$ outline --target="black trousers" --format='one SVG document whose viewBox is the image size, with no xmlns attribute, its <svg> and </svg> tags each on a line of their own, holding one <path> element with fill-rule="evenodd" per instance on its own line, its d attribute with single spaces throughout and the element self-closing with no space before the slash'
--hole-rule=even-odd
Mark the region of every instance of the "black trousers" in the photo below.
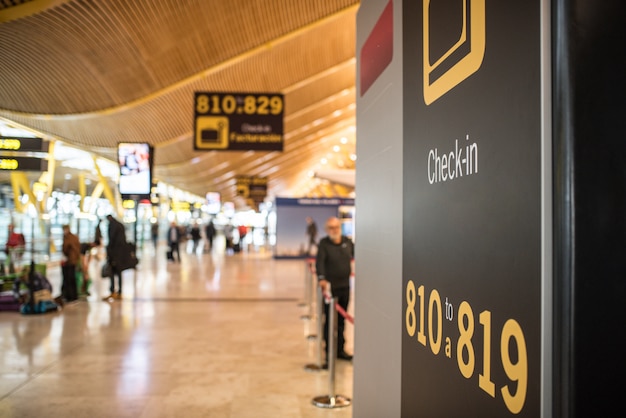
<svg viewBox="0 0 626 418">
<path fill-rule="evenodd" d="M 110 285 L 110 292 L 111 294 L 115 293 L 115 280 L 117 276 L 118 288 L 118 292 L 121 296 L 122 292 L 122 272 L 118 271 L 113 267 L 112 270 L 112 275 Z"/>
<path fill-rule="evenodd" d="M 174 259 L 174 254 L 176 254 L 176 257 L 179 263 L 181 261 L 180 254 L 179 243 L 177 242 L 171 242 L 169 245 L 172 252 L 172 256 Z"/>
<path fill-rule="evenodd" d="M 67 301 L 73 301 L 78 299 L 77 285 L 76 276 L 76 266 L 67 264 L 62 266 L 62 271 L 63 279 L 61 292 L 63 298 Z"/>
<path fill-rule="evenodd" d="M 344 351 L 345 339 L 344 333 L 345 325 L 345 319 L 341 314 L 337 313 L 337 354 Z M 350 298 L 350 288 L 343 289 L 332 289 L 333 298 L 337 298 L 337 301 L 342 308 L 347 311 Z M 325 352 L 326 354 L 328 351 L 329 323 L 329 304 L 324 303 L 324 313 L 325 321 L 324 330 Z"/>
<path fill-rule="evenodd" d="M 209 252 L 211 252 L 213 247 L 213 236 L 207 236 L 207 247 L 206 251 Z"/>
</svg>

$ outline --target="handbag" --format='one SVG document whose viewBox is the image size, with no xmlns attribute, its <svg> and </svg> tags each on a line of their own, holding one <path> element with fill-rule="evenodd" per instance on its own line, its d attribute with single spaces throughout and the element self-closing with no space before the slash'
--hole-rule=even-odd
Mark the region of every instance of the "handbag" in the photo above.
<svg viewBox="0 0 626 418">
<path fill-rule="evenodd" d="M 103 278 L 112 277 L 113 275 L 112 267 L 110 263 L 107 261 L 102 267 L 101 273 L 101 277 Z"/>
</svg>

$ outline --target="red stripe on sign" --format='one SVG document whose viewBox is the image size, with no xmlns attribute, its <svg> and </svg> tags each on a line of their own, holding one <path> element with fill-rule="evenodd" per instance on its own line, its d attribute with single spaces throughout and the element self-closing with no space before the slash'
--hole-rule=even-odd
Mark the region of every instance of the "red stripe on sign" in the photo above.
<svg viewBox="0 0 626 418">
<path fill-rule="evenodd" d="M 360 60 L 360 94 L 362 97 L 390 63 L 393 56 L 393 5 L 392 0 L 390 0 L 378 20 L 361 49 Z"/>
</svg>

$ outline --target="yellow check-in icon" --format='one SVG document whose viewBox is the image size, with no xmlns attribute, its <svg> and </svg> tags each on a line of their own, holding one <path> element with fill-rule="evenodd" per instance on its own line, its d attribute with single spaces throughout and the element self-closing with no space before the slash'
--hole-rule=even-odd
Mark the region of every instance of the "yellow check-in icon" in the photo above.
<svg viewBox="0 0 626 418">
<path fill-rule="evenodd" d="M 430 29 L 431 25 L 430 12 L 431 0 L 423 0 L 423 87 L 425 104 L 430 105 L 479 69 L 484 58 L 486 39 L 485 0 L 461 0 L 463 10 L 460 36 L 457 42 L 432 64 L 430 60 Z M 452 54 L 460 48 L 465 47 L 469 42 L 469 52 L 465 55 L 442 74 L 432 81 L 431 77 L 434 71 L 449 64 L 447 60 L 451 58 Z"/>
<path fill-rule="evenodd" d="M 196 149 L 202 150 L 227 149 L 229 145 L 228 137 L 229 131 L 229 118 L 222 116 L 201 116 L 196 119 L 195 145 Z"/>
</svg>

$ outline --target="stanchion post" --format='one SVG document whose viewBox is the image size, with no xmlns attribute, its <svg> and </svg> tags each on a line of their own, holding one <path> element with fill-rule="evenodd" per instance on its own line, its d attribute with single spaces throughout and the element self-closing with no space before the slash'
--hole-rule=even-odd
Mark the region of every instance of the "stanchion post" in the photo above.
<svg viewBox="0 0 626 418">
<path fill-rule="evenodd" d="M 337 323 L 337 312 L 335 306 L 338 299 L 333 297 L 330 302 L 329 311 L 329 332 L 327 353 L 329 376 L 329 394 L 315 397 L 312 401 L 313 405 L 322 408 L 336 408 L 349 406 L 352 403 L 350 399 L 342 395 L 335 395 L 335 369 L 336 353 Z"/>
<path fill-rule="evenodd" d="M 317 286 L 317 298 L 316 302 L 317 312 L 317 333 L 316 356 L 317 364 L 308 364 L 304 366 L 305 370 L 311 372 L 318 372 L 324 369 L 322 361 L 322 347 L 323 325 L 324 325 L 322 320 L 323 316 L 323 310 L 324 300 L 321 286 Z"/>
<path fill-rule="evenodd" d="M 315 303 L 317 314 L 318 330 L 319 328 L 319 324 L 321 320 L 321 316 L 319 312 L 320 311 L 319 307 L 324 305 L 320 302 L 323 297 L 320 286 L 312 273 L 311 274 L 311 281 L 310 286 L 318 290 L 314 291 L 310 289 L 311 298 L 309 306 L 309 319 L 313 319 L 316 317 L 313 313 L 313 306 Z M 318 335 L 322 335 L 318 332 L 317 334 L 313 333 L 308 334 L 306 339 L 311 340 L 316 339 Z"/>
<path fill-rule="evenodd" d="M 299 305 L 297 306 L 306 306 L 307 302 L 307 284 L 309 280 L 310 271 L 309 264 L 309 260 L 305 258 L 305 263 L 304 288 L 304 293 L 303 300 L 297 304 Z"/>
<path fill-rule="evenodd" d="M 329 319 L 328 317 L 329 325 L 329 331 L 327 353 L 329 376 L 329 397 L 334 398 L 335 394 L 335 371 L 336 355 L 337 319 L 337 312 L 335 306 L 337 299 L 338 298 L 332 297 L 329 303 Z"/>
<path fill-rule="evenodd" d="M 304 305 L 307 309 L 308 313 L 301 315 L 300 319 L 311 319 L 311 298 L 312 276 L 311 269 L 307 267 L 307 271 L 305 274 Z M 306 266 L 309 267 L 309 261 L 307 260 Z"/>
</svg>

